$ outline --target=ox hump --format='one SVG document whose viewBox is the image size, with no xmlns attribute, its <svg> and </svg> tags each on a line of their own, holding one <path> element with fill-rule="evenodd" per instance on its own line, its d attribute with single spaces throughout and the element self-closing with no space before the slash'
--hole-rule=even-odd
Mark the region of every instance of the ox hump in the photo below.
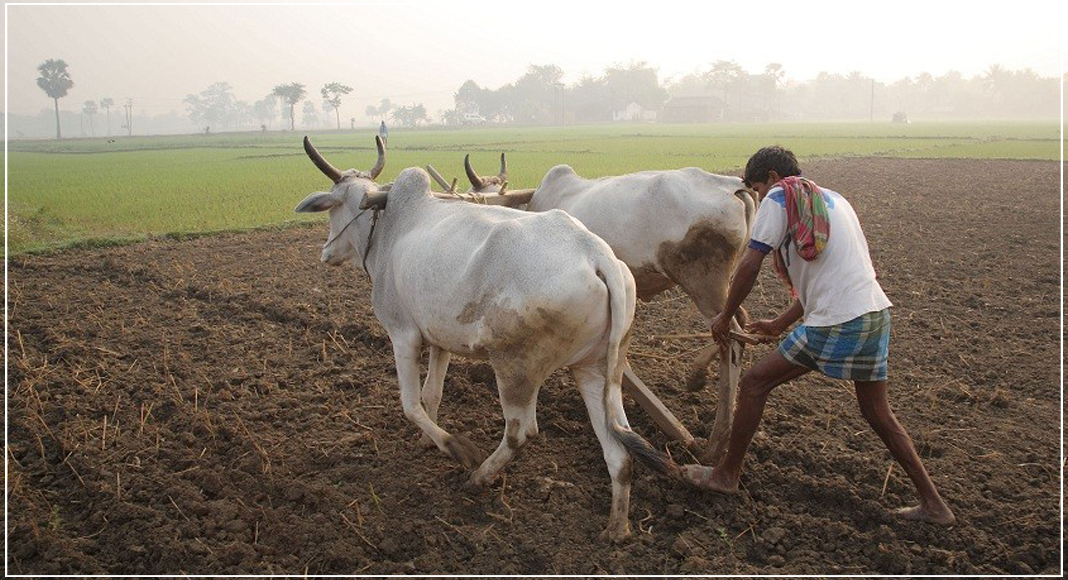
<svg viewBox="0 0 1068 580">
<path fill-rule="evenodd" d="M 577 177 L 577 174 L 571 166 L 564 164 L 555 166 L 548 171 L 544 177 L 542 183 L 543 185 L 564 179 L 567 179 Z"/>
<path fill-rule="evenodd" d="M 389 192 L 389 197 L 392 203 L 394 200 L 410 198 L 432 197 L 430 186 L 430 176 L 423 168 L 413 167 L 404 170 L 398 176 Z"/>
</svg>

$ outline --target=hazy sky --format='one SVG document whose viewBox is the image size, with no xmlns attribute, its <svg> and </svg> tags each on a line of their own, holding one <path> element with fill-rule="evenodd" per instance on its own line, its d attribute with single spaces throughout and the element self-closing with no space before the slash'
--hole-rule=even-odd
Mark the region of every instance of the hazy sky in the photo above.
<svg viewBox="0 0 1068 580">
<path fill-rule="evenodd" d="M 35 84 L 37 65 L 51 57 L 67 61 L 75 86 L 59 106 L 80 111 L 82 101 L 111 97 L 119 104 L 132 97 L 137 111 L 153 114 L 185 110 L 181 99 L 218 81 L 229 81 L 237 98 L 251 103 L 265 96 L 276 84 L 295 81 L 306 84 L 309 98 L 320 105 L 319 87 L 335 80 L 356 89 L 342 103 L 342 114 L 363 120 L 363 108 L 387 96 L 396 105 L 424 103 L 431 114 L 452 106 L 452 95 L 467 78 L 492 89 L 517 79 L 530 64 L 556 64 L 564 70 L 566 84 L 611 65 L 643 60 L 659 68 L 661 80 L 705 68 L 716 59 L 735 60 L 750 72 L 760 72 L 768 62 L 781 62 L 789 79 L 808 80 L 823 70 L 843 74 L 856 69 L 885 82 L 926 71 L 936 75 L 956 69 L 969 78 L 995 63 L 1013 69 L 1029 67 L 1044 76 L 1061 76 L 1066 3 L 1023 0 L 1007 3 L 896 1 L 877 9 L 873 3 L 763 0 L 755 2 L 572 2 L 418 2 L 329 5 L 6 5 L 6 51 L 7 111 L 32 114 L 53 104 Z"/>
</svg>

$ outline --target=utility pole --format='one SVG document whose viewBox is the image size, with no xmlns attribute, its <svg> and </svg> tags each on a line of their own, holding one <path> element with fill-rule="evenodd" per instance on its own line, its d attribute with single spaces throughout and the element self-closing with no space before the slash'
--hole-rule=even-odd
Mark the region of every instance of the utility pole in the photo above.
<svg viewBox="0 0 1068 580">
<path fill-rule="evenodd" d="M 127 102 L 124 106 L 126 118 L 126 125 L 128 133 L 128 136 L 132 136 L 132 98 L 127 98 Z"/>
<path fill-rule="evenodd" d="M 871 80 L 871 88 L 870 111 L 870 122 L 873 122 L 874 118 L 874 103 L 875 81 L 873 77 Z"/>
</svg>

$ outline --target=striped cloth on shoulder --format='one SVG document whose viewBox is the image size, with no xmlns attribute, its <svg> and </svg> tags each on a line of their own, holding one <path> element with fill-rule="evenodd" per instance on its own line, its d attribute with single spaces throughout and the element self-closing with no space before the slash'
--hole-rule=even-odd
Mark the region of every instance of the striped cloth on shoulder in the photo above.
<svg viewBox="0 0 1068 580">
<path fill-rule="evenodd" d="M 789 240 L 796 244 L 798 254 L 806 261 L 816 260 L 826 245 L 829 235 L 828 209 L 821 189 L 812 181 L 799 176 L 788 176 L 777 183 L 783 187 L 787 217 L 787 229 Z M 792 296 L 796 299 L 797 293 L 789 276 L 788 270 L 780 252 L 775 252 L 773 263 L 777 274 L 789 288 Z"/>
</svg>

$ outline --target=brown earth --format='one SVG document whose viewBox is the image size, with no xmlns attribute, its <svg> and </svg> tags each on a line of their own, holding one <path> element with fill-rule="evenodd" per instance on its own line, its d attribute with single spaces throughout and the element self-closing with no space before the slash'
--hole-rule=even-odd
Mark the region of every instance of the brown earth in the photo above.
<svg viewBox="0 0 1068 580">
<path fill-rule="evenodd" d="M 744 574 L 767 573 L 1004 574 L 1057 573 L 1060 559 L 1059 528 L 1058 163 L 860 158 L 811 162 L 805 174 L 849 197 L 861 217 L 883 285 L 895 304 L 891 364 L 891 401 L 960 523 L 950 528 L 898 521 L 887 510 L 915 502 L 911 486 L 856 410 L 850 384 L 811 375 L 773 392 L 737 497 L 698 492 L 636 467 L 631 514 L 634 538 L 618 546 L 597 540 L 609 510 L 610 481 L 580 397 L 564 372 L 555 374 L 542 391 L 538 415 L 542 432 L 506 470 L 504 480 L 480 494 L 463 490 L 465 471 L 439 451 L 425 448 L 400 410 L 390 346 L 369 305 L 369 281 L 359 269 L 326 267 L 317 261 L 326 226 L 181 240 L 159 239 L 120 248 L 70 251 L 11 259 L 9 283 L 8 572 L 25 574 L 540 573 Z M 695 433 L 707 433 L 716 407 L 713 388 L 693 395 L 682 390 L 687 366 L 700 341 L 658 339 L 657 335 L 704 331 L 704 324 L 689 301 L 673 290 L 640 307 L 630 359 L 640 375 Z M 446 430 L 467 433 L 485 451 L 497 445 L 503 424 L 491 371 L 482 363 L 458 359 L 448 374 L 441 417 Z M 785 291 L 766 271 L 748 304 L 753 315 L 766 316 L 785 305 Z M 626 409 L 636 429 L 680 459 L 691 460 L 681 446 L 667 441 L 629 400 Z M 771 347 L 748 349 L 746 363 Z"/>
</svg>

